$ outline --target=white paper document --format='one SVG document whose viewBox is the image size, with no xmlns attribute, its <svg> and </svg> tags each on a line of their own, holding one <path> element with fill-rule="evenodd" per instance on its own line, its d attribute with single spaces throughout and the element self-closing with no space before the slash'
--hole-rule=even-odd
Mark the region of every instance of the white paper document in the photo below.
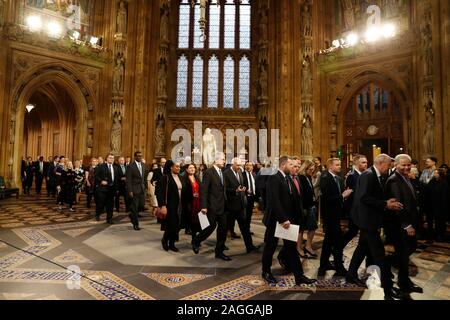
<svg viewBox="0 0 450 320">
<path fill-rule="evenodd" d="M 281 224 L 277 224 L 275 232 L 275 237 L 292 241 L 297 242 L 299 234 L 299 225 L 295 225 L 291 224 L 289 229 L 284 229 Z"/>
<path fill-rule="evenodd" d="M 200 211 L 198 214 L 199 219 L 201 227 L 202 231 L 203 230 L 210 226 L 210 224 L 207 215 L 204 214 Z"/>
</svg>

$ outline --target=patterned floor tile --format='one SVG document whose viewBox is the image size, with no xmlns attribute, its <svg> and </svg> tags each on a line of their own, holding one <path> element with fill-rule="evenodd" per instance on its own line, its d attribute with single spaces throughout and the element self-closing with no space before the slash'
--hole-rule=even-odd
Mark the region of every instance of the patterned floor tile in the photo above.
<svg viewBox="0 0 450 320">
<path fill-rule="evenodd" d="M 181 274 L 159 273 L 150 273 L 146 274 L 144 273 L 145 276 L 159 283 L 160 284 L 170 288 L 174 288 L 184 286 L 192 283 L 198 281 L 206 279 L 213 275 L 197 274 Z"/>
<path fill-rule="evenodd" d="M 92 263 L 92 261 L 86 258 L 83 255 L 71 249 L 54 258 L 53 261 L 60 263 L 70 263 L 68 264 L 77 263 Z"/>
<path fill-rule="evenodd" d="M 74 238 L 75 238 L 93 229 L 94 228 L 81 228 L 83 229 L 78 229 L 64 230 L 63 232 L 68 235 Z"/>
</svg>

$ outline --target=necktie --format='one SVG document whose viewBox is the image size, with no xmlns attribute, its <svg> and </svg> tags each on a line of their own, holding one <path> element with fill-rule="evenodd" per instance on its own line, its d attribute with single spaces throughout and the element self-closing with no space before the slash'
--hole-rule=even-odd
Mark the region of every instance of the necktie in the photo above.
<svg viewBox="0 0 450 320">
<path fill-rule="evenodd" d="M 219 168 L 218 172 L 221 182 L 222 186 L 223 184 L 223 177 L 222 172 Z"/>
<path fill-rule="evenodd" d="M 337 177 L 336 175 L 334 178 L 338 188 L 339 192 L 340 195 L 342 193 L 340 184 L 339 179 L 338 175 Z"/>
<path fill-rule="evenodd" d="M 125 174 L 126 173 L 125 168 L 125 166 L 123 165 L 121 166 L 123 174 Z"/>
<path fill-rule="evenodd" d="M 138 167 L 141 177 L 142 177 L 143 173 L 142 175 L 142 170 L 141 163 L 137 163 Z"/>
<path fill-rule="evenodd" d="M 292 175 L 292 178 L 296 187 L 297 190 L 300 195 L 300 188 L 297 180 L 294 175 L 293 177 Z"/>
<path fill-rule="evenodd" d="M 43 164 L 44 163 L 40 162 L 40 172 L 42 175 L 43 171 Z"/>
<path fill-rule="evenodd" d="M 239 172 L 235 172 L 236 177 L 238 182 L 241 183 L 240 181 Z"/>
</svg>

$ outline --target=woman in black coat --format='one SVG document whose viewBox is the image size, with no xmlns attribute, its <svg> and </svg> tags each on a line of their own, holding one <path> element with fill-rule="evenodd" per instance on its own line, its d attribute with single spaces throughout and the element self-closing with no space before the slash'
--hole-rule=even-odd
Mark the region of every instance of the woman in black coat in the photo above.
<svg viewBox="0 0 450 320">
<path fill-rule="evenodd" d="M 447 217 L 447 213 L 449 209 L 449 186 L 446 180 L 445 170 L 441 169 L 435 170 L 434 176 L 431 180 L 429 184 L 430 189 L 431 193 L 432 207 L 433 216 L 435 220 L 436 228 L 436 240 L 440 242 L 445 241 L 446 223 Z"/>
<path fill-rule="evenodd" d="M 170 169 L 170 173 L 163 176 L 158 184 L 160 184 L 157 194 L 158 204 L 159 207 L 162 211 L 167 213 L 165 219 L 161 221 L 161 229 L 164 233 L 162 240 L 162 246 L 165 251 L 171 250 L 178 253 L 179 249 L 175 247 L 175 242 L 179 241 L 179 232 L 183 225 L 182 212 L 182 203 L 183 185 L 179 176 L 180 168 L 180 164 L 174 162 L 169 160 L 166 164 L 166 168 Z"/>
</svg>

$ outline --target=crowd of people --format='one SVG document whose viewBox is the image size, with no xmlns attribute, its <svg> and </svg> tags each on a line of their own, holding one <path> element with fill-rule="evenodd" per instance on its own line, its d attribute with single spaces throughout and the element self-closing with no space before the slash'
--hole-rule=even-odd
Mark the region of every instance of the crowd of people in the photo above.
<svg viewBox="0 0 450 320">
<path fill-rule="evenodd" d="M 253 243 L 251 227 L 252 216 L 256 206 L 264 213 L 263 222 L 266 228 L 262 258 L 262 276 L 269 284 L 277 281 L 270 270 L 279 240 L 275 235 L 277 224 L 288 230 L 291 225 L 299 225 L 298 242 L 283 240 L 283 246 L 278 255 L 278 261 L 282 267 L 294 274 L 296 285 L 315 283 L 316 279 L 310 279 L 303 274 L 301 259 L 319 258 L 313 247 L 314 236 L 319 224 L 323 222 L 324 238 L 317 277 L 323 277 L 328 270 L 335 270 L 335 276 L 344 277 L 347 282 L 364 286 L 357 273 L 362 262 L 366 259 L 366 266 L 375 265 L 379 266 L 386 299 L 408 299 L 411 292 L 423 292 L 410 279 L 408 273 L 409 256 L 416 250 L 417 238 L 432 241 L 445 241 L 450 209 L 450 175 L 447 164 L 437 167 L 437 158 L 427 158 L 423 172 L 419 172 L 418 163 L 403 153 L 394 159 L 384 153 L 376 158 L 372 167 L 368 169 L 368 158 L 362 155 L 354 155 L 352 169 L 346 174 L 342 171 L 340 158 L 330 158 L 324 167 L 318 157 L 313 161 L 284 156 L 278 159 L 279 169 L 235 158 L 227 166 L 224 153 L 217 153 L 211 167 L 163 159 L 155 160 L 148 166 L 141 152 L 135 152 L 133 161 L 130 157 L 115 157 L 111 154 L 104 159 L 100 157 L 91 159 L 90 165 L 85 167 L 79 159 L 73 163 L 63 156 L 50 157 L 46 162 L 42 156 L 35 163 L 30 156 L 22 162 L 22 177 L 24 194 L 29 194 L 34 180 L 36 193 L 40 194 L 45 180 L 47 196 L 55 197 L 61 211 L 66 204 L 70 213 L 75 211 L 75 206 L 80 205 L 81 195 L 86 193 L 86 205 L 89 209 L 93 198 L 95 202 L 95 217 L 99 222 L 101 214 L 106 213 L 106 222 L 113 225 L 113 210 L 119 211 L 123 203 L 134 230 L 140 231 L 139 221 L 147 200 L 163 231 L 161 242 L 164 251 L 180 252 L 176 245 L 181 230 L 190 235 L 193 253 L 199 254 L 202 243 L 217 229 L 215 257 L 227 261 L 232 260 L 226 253 L 227 236 L 233 239 L 242 238 L 248 254 L 259 250 L 260 246 Z M 343 250 L 359 233 L 359 241 L 347 271 L 343 263 Z M 387 243 L 394 244 L 395 260 L 388 260 L 383 246 Z M 398 269 L 398 289 L 393 287 L 391 267 L 393 263 Z M 200 221 L 205 215 L 210 225 L 202 229 Z M 235 232 L 236 221 L 242 235 Z M 342 220 L 349 220 L 343 229 Z"/>
</svg>

